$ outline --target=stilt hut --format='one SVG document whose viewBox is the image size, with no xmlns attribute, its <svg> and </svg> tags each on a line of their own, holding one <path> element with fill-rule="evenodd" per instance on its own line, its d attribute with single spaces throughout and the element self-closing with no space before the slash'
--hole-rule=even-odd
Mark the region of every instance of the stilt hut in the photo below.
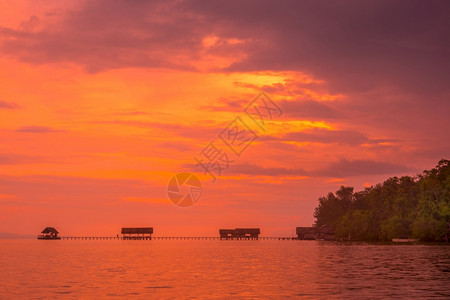
<svg viewBox="0 0 450 300">
<path fill-rule="evenodd" d="M 334 230 L 326 225 L 327 224 L 325 224 L 316 229 L 316 239 L 325 240 L 335 240 Z"/>
<path fill-rule="evenodd" d="M 38 239 L 47 240 L 58 240 L 62 238 L 58 236 L 59 233 L 55 228 L 51 227 L 47 227 L 40 233 L 42 234 L 38 235 Z"/>
<path fill-rule="evenodd" d="M 244 239 L 255 239 L 257 240 L 260 233 L 260 228 L 238 228 L 234 229 L 219 229 L 220 239 L 235 239 L 239 240 Z"/>
<path fill-rule="evenodd" d="M 235 230 L 233 229 L 221 229 L 219 230 L 220 238 L 221 239 L 232 239 L 234 235 Z"/>
<path fill-rule="evenodd" d="M 317 237 L 315 237 L 316 231 L 314 227 L 298 227 L 296 228 L 297 238 L 300 240 L 313 240 Z"/>
<path fill-rule="evenodd" d="M 140 227 L 138 228 L 122 228 L 121 232 L 122 236 L 123 239 L 127 239 L 138 240 L 144 239 L 151 240 L 151 236 L 153 233 L 153 228 L 151 227 Z"/>
<path fill-rule="evenodd" d="M 296 228 L 297 238 L 300 240 L 335 240 L 334 230 L 326 225 L 325 224 L 319 227 L 298 227 Z"/>
</svg>

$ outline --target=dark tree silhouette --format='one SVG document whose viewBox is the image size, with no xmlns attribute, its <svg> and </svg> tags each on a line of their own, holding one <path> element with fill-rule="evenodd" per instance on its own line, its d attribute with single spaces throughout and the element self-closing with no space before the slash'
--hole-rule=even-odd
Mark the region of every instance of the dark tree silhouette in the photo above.
<svg viewBox="0 0 450 300">
<path fill-rule="evenodd" d="M 412 237 L 427 241 L 448 241 L 450 237 L 450 161 L 442 159 L 434 169 L 425 171 L 421 174 L 414 177 L 407 176 L 390 178 L 382 183 L 355 193 L 353 188 L 341 186 L 338 191 L 319 198 L 319 203 L 314 212 L 315 226 L 327 225 L 334 229 L 338 237 L 360 240 L 389 240 L 395 237 Z"/>
</svg>

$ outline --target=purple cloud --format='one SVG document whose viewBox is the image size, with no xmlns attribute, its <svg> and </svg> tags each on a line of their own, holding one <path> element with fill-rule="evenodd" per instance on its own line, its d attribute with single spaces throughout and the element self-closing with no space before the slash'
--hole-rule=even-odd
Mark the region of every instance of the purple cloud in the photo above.
<svg viewBox="0 0 450 300">
<path fill-rule="evenodd" d="M 207 121 L 201 122 L 194 124 L 188 125 L 172 123 L 149 122 L 147 121 L 123 120 L 113 120 L 111 121 L 102 121 L 90 122 L 93 124 L 109 124 L 123 126 L 129 126 L 141 128 L 158 129 L 164 132 L 169 132 L 177 135 L 182 137 L 193 138 L 207 139 L 216 138 L 221 131 L 222 131 L 224 127 L 220 127 L 213 122 Z"/>
<path fill-rule="evenodd" d="M 216 1 L 206 4 L 202 1 L 196 0 L 155 2 L 151 1 L 135 1 L 87 1 L 78 8 L 66 13 L 66 17 L 59 26 L 33 31 L 34 26 L 23 26 L 19 29 L 1 28 L 0 34 L 6 37 L 1 46 L 3 52 L 25 61 L 37 64 L 70 61 L 84 66 L 87 71 L 94 72 L 115 68 L 130 67 L 193 69 L 188 60 L 176 61 L 172 57 L 181 56 L 197 59 L 203 54 L 202 39 L 210 35 L 216 35 L 222 38 L 235 38 L 246 42 L 233 45 L 222 44 L 211 52 L 229 56 L 243 51 L 247 58 L 233 64 L 227 71 L 298 70 L 313 74 L 326 80 L 333 90 L 342 92 L 367 91 L 387 84 L 418 92 L 440 94 L 446 87 L 449 77 L 447 56 L 450 43 L 446 37 L 450 35 L 450 22 L 447 14 L 449 3 L 445 1 L 434 1 L 430 4 L 420 0 L 391 2 L 387 1 L 366 2 L 356 1 L 345 1 L 332 4 L 326 1 L 285 1 L 281 4 L 273 1 Z"/>
<path fill-rule="evenodd" d="M 49 133 L 62 131 L 60 130 L 49 127 L 41 126 L 23 126 L 25 127 L 21 127 L 16 130 L 17 132 L 32 133 Z"/>
<path fill-rule="evenodd" d="M 233 164 L 230 168 L 230 173 L 235 174 L 251 175 L 260 176 L 306 176 L 308 173 L 304 170 L 300 168 L 295 168 L 289 169 L 291 168 L 273 167 L 262 167 L 257 165 L 249 164 Z"/>
<path fill-rule="evenodd" d="M 166 141 L 168 142 L 164 142 L 156 144 L 156 145 L 165 149 L 169 149 L 168 148 L 177 150 L 181 152 L 190 151 L 195 150 L 195 147 L 193 145 L 179 141 Z"/>
<path fill-rule="evenodd" d="M 216 105 L 200 106 L 199 109 L 203 110 L 219 112 L 221 111 L 234 112 L 242 112 L 245 107 L 251 100 L 245 99 L 235 99 L 221 98 L 219 99 L 218 100 L 218 105 Z"/>
<path fill-rule="evenodd" d="M 256 176 L 297 176 L 320 177 L 334 177 L 345 178 L 359 176 L 382 175 L 397 175 L 399 176 L 420 171 L 400 164 L 369 160 L 352 160 L 342 159 L 338 161 L 331 163 L 325 168 L 312 170 L 306 170 L 302 168 L 268 167 L 264 167 L 253 164 L 234 164 L 230 165 L 230 169 L 225 173 L 234 174 Z M 192 164 L 186 164 L 184 167 L 192 169 L 196 166 Z"/>
<path fill-rule="evenodd" d="M 369 160 L 350 160 L 342 159 L 337 162 L 332 163 L 326 168 L 315 171 L 314 173 L 320 176 L 333 177 L 350 177 L 366 175 L 405 175 L 405 173 L 417 172 L 418 170 L 399 164 Z"/>
<path fill-rule="evenodd" d="M 0 35 L 6 37 L 1 46 L 2 51 L 29 63 L 38 64 L 69 61 L 84 66 L 87 72 L 97 72 L 115 68 L 130 67 L 159 68 L 171 68 L 189 70 L 194 70 L 190 65 L 173 60 L 173 56 L 180 55 L 192 57 L 200 50 L 202 38 L 208 30 L 192 14 L 184 13 L 177 8 L 176 1 L 159 2 L 147 1 L 130 3 L 126 1 L 116 1 L 112 3 L 107 1 L 94 1 L 85 3 L 79 8 L 66 13 L 66 17 L 57 28 L 48 28 L 38 31 L 33 31 L 23 27 L 19 29 L 5 28 L 0 28 Z"/>
<path fill-rule="evenodd" d="M 22 107 L 17 104 L 13 102 L 0 101 L 0 109 L 18 109 Z"/>
<path fill-rule="evenodd" d="M 449 2 L 440 0 L 429 3 L 421 0 L 399 1 L 364 1 L 350 0 L 331 3 L 327 1 L 284 1 L 280 3 L 266 0 L 254 1 L 219 0 L 207 3 L 197 0 L 155 2 L 147 1 L 113 1 L 100 0 L 85 2 L 75 9 L 65 12 L 58 26 L 46 27 L 36 26 L 45 23 L 45 15 L 30 19 L 17 28 L 0 28 L 0 51 L 5 55 L 33 64 L 70 62 L 84 67 L 88 73 L 120 68 L 166 68 L 197 71 L 191 63 L 209 54 L 243 58 L 220 72 L 290 71 L 298 71 L 324 81 L 320 89 L 332 94 L 344 94 L 343 100 L 324 103 L 303 97 L 301 87 L 278 84 L 262 88 L 269 93 L 290 94 L 300 101 L 285 101 L 281 102 L 286 117 L 333 120 L 348 124 L 358 124 L 359 131 L 389 140 L 401 139 L 406 143 L 427 149 L 427 153 L 441 153 L 448 148 L 450 120 L 447 116 L 449 109 L 450 79 L 448 54 L 450 47 L 450 20 L 448 16 Z M 356 145 L 374 141 L 363 133 L 338 131 L 331 133 L 318 132 L 292 133 L 286 139 Z M 206 36 L 218 36 L 218 43 L 206 51 L 201 43 Z M 235 110 L 238 103 L 229 102 L 217 107 L 203 107 L 209 110 Z M 186 129 L 167 128 L 181 135 L 200 136 Z M 228 39 L 243 41 L 232 45 L 222 42 Z M 245 83 L 235 83 L 239 87 L 253 87 Z M 416 156 L 429 155 L 414 151 Z M 217 136 L 215 131 L 209 136 Z"/>
<path fill-rule="evenodd" d="M 336 119 L 345 117 L 340 112 L 333 108 L 334 104 L 325 103 L 312 100 L 304 100 L 288 101 L 284 100 L 277 103 L 284 109 L 285 115 L 292 118 L 314 120 L 314 119 L 325 120 Z"/>
<path fill-rule="evenodd" d="M 288 132 L 280 137 L 267 136 L 261 136 L 259 140 L 268 141 L 282 141 L 286 142 L 289 141 L 302 142 L 321 143 L 328 144 L 351 145 L 359 145 L 367 143 L 371 143 L 390 142 L 395 141 L 388 139 L 371 139 L 362 133 L 357 131 L 351 130 L 332 130 L 315 128 L 301 131 Z"/>
<path fill-rule="evenodd" d="M 286 141 L 310 142 L 323 143 L 333 143 L 349 145 L 359 145 L 371 141 L 365 135 L 359 132 L 350 130 L 337 130 L 315 129 L 310 130 L 297 132 L 291 132 L 284 135 L 282 139 Z"/>
<path fill-rule="evenodd" d="M 45 163 L 54 162 L 54 160 L 39 156 L 26 155 L 10 153 L 3 153 L 1 154 L 0 155 L 0 165 L 9 165 L 24 164 Z"/>
</svg>

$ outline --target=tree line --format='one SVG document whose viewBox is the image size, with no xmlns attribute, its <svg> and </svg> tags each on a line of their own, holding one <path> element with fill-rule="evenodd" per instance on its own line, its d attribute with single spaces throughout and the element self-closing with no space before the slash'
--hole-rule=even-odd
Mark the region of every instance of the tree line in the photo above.
<svg viewBox="0 0 450 300">
<path fill-rule="evenodd" d="M 335 192 L 319 198 L 319 203 L 314 212 L 315 226 L 327 225 L 334 229 L 336 237 L 344 239 L 372 241 L 386 241 L 395 238 L 415 238 L 424 241 L 448 241 L 450 237 L 450 160 L 441 159 L 436 167 L 413 177 L 407 176 L 389 178 L 384 182 L 358 192 L 354 192 L 354 188 L 342 186 Z"/>
</svg>

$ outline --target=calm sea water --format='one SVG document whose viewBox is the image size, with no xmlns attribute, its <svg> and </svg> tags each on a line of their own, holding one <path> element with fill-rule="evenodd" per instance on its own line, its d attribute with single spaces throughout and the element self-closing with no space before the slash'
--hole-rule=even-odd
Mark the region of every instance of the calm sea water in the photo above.
<svg viewBox="0 0 450 300">
<path fill-rule="evenodd" d="M 167 240 L 137 241 L 105 240 L 68 240 L 52 241 L 30 240 L 0 240 L 0 299 L 78 298 L 95 299 L 108 297 L 127 298 L 297 298 L 325 299 L 334 298 L 435 298 L 450 299 L 450 247 L 434 245 L 393 245 L 345 244 L 334 242 L 306 241 L 206 241 Z"/>
</svg>

